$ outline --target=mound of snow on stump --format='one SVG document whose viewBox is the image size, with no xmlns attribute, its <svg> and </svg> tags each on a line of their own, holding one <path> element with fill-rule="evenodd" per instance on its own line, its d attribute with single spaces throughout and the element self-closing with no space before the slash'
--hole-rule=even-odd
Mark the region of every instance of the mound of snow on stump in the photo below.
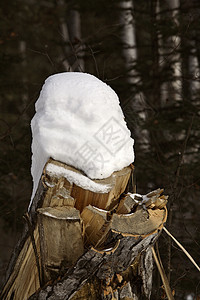
<svg viewBox="0 0 200 300">
<path fill-rule="evenodd" d="M 33 178 L 33 188 L 32 199 L 35 193 L 45 164 L 49 157 L 65 163 L 83 171 L 86 175 L 92 179 L 102 179 L 108 177 L 115 171 L 117 171 L 127 166 L 134 161 L 134 154 L 133 147 L 134 141 L 130 136 L 130 132 L 127 128 L 123 113 L 119 104 L 119 100 L 117 95 L 112 88 L 94 76 L 86 73 L 67 72 L 50 76 L 45 82 L 35 106 L 36 112 L 32 120 L 31 125 L 33 137 L 32 146 L 32 165 L 31 170 Z"/>
</svg>

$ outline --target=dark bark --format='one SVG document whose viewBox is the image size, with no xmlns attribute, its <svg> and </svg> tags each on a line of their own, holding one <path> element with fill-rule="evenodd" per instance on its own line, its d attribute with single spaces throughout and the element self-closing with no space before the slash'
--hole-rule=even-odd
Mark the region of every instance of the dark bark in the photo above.
<svg viewBox="0 0 200 300">
<path fill-rule="evenodd" d="M 85 245 L 84 254 L 72 261 L 70 265 L 63 264 L 63 260 L 57 265 L 59 270 L 55 276 L 50 276 L 42 283 L 35 285 L 38 280 L 38 272 L 33 270 L 36 255 L 42 256 L 42 248 L 40 243 L 40 252 L 39 249 L 39 242 L 37 244 L 38 253 L 34 253 L 30 248 L 34 241 L 30 241 L 31 231 L 35 229 L 35 238 L 37 230 L 38 218 L 37 214 L 38 208 L 44 206 L 46 210 L 53 206 L 53 195 L 57 197 L 56 204 L 63 203 L 63 199 L 59 199 L 59 195 L 70 197 L 68 194 L 61 191 L 64 184 L 64 179 L 50 178 L 48 172 L 44 173 L 41 178 L 37 192 L 30 207 L 29 216 L 30 224 L 25 226 L 23 237 L 18 244 L 13 255 L 9 269 L 7 280 L 1 299 L 17 299 L 26 295 L 24 298 L 31 300 L 36 299 L 40 300 L 47 299 L 69 299 L 73 300 L 82 299 L 101 299 L 108 300 L 113 298 L 120 299 L 127 297 L 134 300 L 138 299 L 150 299 L 152 283 L 152 262 L 151 247 L 159 236 L 162 225 L 166 217 L 166 210 L 163 210 L 163 214 L 155 213 L 156 209 L 160 210 L 153 202 L 148 204 L 155 206 L 155 209 L 147 207 L 145 213 L 141 207 L 136 213 L 125 214 L 124 217 L 131 218 L 132 222 L 118 228 L 113 220 L 117 211 L 105 211 L 108 218 L 105 218 L 105 222 L 110 222 L 110 230 L 106 234 L 106 238 L 103 244 L 97 250 L 89 246 Z M 152 221 L 152 211 L 156 214 L 155 219 L 158 218 L 158 226 L 150 229 L 146 231 L 144 224 L 142 232 L 137 231 L 140 223 L 145 224 Z M 83 237 L 87 227 L 87 217 L 82 216 L 83 228 L 86 229 L 82 231 Z M 74 239 L 67 234 L 64 236 L 68 239 L 68 243 L 74 243 Z M 33 280 L 31 285 L 25 274 L 31 274 Z M 54 268 L 54 264 L 46 264 L 42 262 L 41 266 L 45 268 L 50 266 Z M 67 180 L 64 185 L 70 190 Z M 26 257 L 27 249 L 29 248 L 29 256 Z M 45 237 L 51 239 L 51 236 L 47 234 Z M 21 283 L 24 289 L 19 290 Z M 147 195 L 155 196 L 155 192 Z M 98 215 L 94 220 L 98 223 Z M 137 217 L 134 224 L 133 216 Z M 131 231 L 129 227 L 137 228 Z M 159 197 L 162 190 L 159 190 L 158 197 Z M 29 285 L 34 288 L 28 290 Z M 124 177 L 128 174 L 122 172 Z M 40 241 L 38 236 L 36 241 Z M 133 202 L 130 207 L 134 206 Z M 40 285 L 41 289 L 37 290 Z"/>
<path fill-rule="evenodd" d="M 57 281 L 52 284 L 48 284 L 45 288 L 36 293 L 29 298 L 29 300 L 48 300 L 46 299 L 52 300 L 71 299 L 76 292 L 80 289 L 83 284 L 87 281 L 94 275 L 100 280 L 102 284 L 106 282 L 107 278 L 112 278 L 116 274 L 122 273 L 124 271 L 131 265 L 141 252 L 145 250 L 150 245 L 155 242 L 156 237 L 159 235 L 154 234 L 149 236 L 144 239 L 140 238 L 128 237 L 123 237 L 120 239 L 120 243 L 118 247 L 114 253 L 106 254 L 106 252 L 98 252 L 93 249 L 91 249 L 84 254 L 77 262 L 74 267 L 69 269 L 63 277 L 63 278 Z M 149 299 L 151 292 L 151 283 L 143 288 L 143 294 L 146 299 Z M 101 299 L 106 299 L 103 295 Z M 134 282 L 131 283 L 135 286 Z M 120 236 L 116 237 L 119 238 Z"/>
</svg>

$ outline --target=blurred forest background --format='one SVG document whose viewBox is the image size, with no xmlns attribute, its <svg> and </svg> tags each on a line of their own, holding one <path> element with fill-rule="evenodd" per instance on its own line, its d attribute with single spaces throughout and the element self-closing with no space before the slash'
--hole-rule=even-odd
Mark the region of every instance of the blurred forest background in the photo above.
<svg viewBox="0 0 200 300">
<path fill-rule="evenodd" d="M 23 227 L 23 214 L 27 210 L 32 188 L 32 179 L 30 174 L 31 158 L 31 140 L 30 121 L 34 114 L 34 105 L 45 79 L 52 74 L 65 71 L 79 71 L 93 74 L 111 86 L 119 95 L 122 108 L 129 128 L 135 140 L 135 177 L 138 193 L 145 193 L 162 186 L 169 197 L 168 207 L 169 211 L 167 228 L 186 248 L 199 264 L 200 260 L 200 109 L 200 0 L 112 0 L 108 1 L 104 0 L 40 0 L 12 0 L 1 2 L 0 7 L 0 169 L 0 285 L 2 284 L 7 264 L 14 246 Z M 200 277 L 198 272 L 188 259 L 167 236 L 164 232 L 159 240 L 160 254 L 173 291 L 176 299 L 200 299 Z M 158 274 L 155 267 L 153 294 L 152 299 L 165 299 Z"/>
</svg>

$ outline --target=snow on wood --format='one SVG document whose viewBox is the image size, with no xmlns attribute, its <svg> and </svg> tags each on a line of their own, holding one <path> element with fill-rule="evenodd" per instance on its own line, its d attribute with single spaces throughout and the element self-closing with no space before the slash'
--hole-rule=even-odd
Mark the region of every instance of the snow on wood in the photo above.
<svg viewBox="0 0 200 300">
<path fill-rule="evenodd" d="M 119 298 L 144 295 L 150 297 L 152 280 L 145 265 L 149 264 L 151 257 L 149 248 L 157 239 L 167 217 L 166 204 L 167 198 L 160 195 L 163 191 L 159 189 L 146 195 L 126 194 L 127 185 L 134 168 L 131 164 L 134 160 L 133 141 L 127 128 L 117 95 L 111 88 L 92 75 L 81 73 L 64 73 L 51 76 L 45 82 L 36 105 L 36 113 L 31 123 L 33 135 L 32 152 L 32 172 L 34 184 L 32 198 L 26 220 L 27 221 L 22 238 L 16 247 L 8 271 L 7 280 L 1 295 L 1 299 L 56 299 L 110 299 L 115 295 Z M 140 280 L 134 282 L 132 276 L 133 272 Z M 143 262 L 142 272 L 138 271 Z M 98 293 L 90 293 L 98 288 Z"/>
<path fill-rule="evenodd" d="M 46 171 L 50 174 L 55 175 L 59 178 L 61 177 L 65 177 L 71 184 L 75 184 L 80 187 L 98 193 L 103 193 L 108 192 L 111 188 L 111 186 L 109 185 L 103 184 L 99 184 L 77 171 L 76 169 L 68 167 L 68 169 L 64 168 L 65 167 L 58 166 L 52 163 L 48 163 L 46 167 Z"/>
<path fill-rule="evenodd" d="M 98 208 L 107 209 L 115 205 L 115 200 L 124 192 L 131 174 L 132 170 L 131 166 L 126 167 L 119 171 L 113 173 L 112 175 L 105 179 L 97 180 L 92 180 L 80 171 L 72 167 L 60 162 L 50 159 L 46 165 L 44 171 L 45 181 L 48 185 L 52 185 L 55 180 L 55 178 L 59 179 L 60 178 L 65 179 L 64 186 L 70 191 L 70 195 L 76 200 L 75 207 L 81 212 L 85 206 L 92 204 Z M 51 171 L 56 169 L 56 173 Z M 49 165 L 51 166 L 50 171 L 49 170 Z M 52 189 L 50 187 L 49 191 Z"/>
<path fill-rule="evenodd" d="M 92 75 L 84 73 L 68 72 L 52 75 L 46 80 L 36 104 L 36 113 L 32 120 L 31 125 L 33 137 L 32 148 L 32 165 L 31 170 L 33 178 L 33 187 L 32 200 L 34 196 L 45 164 L 50 157 L 81 170 L 91 179 L 101 179 L 109 177 L 114 171 L 118 171 L 131 164 L 134 160 L 134 154 L 133 147 L 134 141 L 130 136 L 130 132 L 127 128 L 123 113 L 120 106 L 118 97 L 114 91 L 106 84 Z"/>
</svg>

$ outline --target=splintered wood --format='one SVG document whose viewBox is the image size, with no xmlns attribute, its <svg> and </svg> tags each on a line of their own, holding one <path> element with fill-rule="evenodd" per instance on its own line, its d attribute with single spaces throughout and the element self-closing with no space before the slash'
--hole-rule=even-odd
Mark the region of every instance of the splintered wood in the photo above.
<svg viewBox="0 0 200 300">
<path fill-rule="evenodd" d="M 103 210 L 90 205 L 86 207 L 85 207 L 81 215 L 84 225 L 84 237 L 85 243 L 87 246 L 91 245 L 97 248 L 98 247 L 105 241 L 106 237 L 107 234 L 110 228 L 110 222 L 107 221 L 108 217 L 108 211 Z"/>
<path fill-rule="evenodd" d="M 9 267 L 10 271 L 0 299 L 48 299 L 48 294 L 54 299 L 109 299 L 115 295 L 120 299 L 128 298 L 133 299 L 134 292 L 131 288 L 130 282 L 132 277 L 134 264 L 135 276 L 145 276 L 146 272 L 143 268 L 143 273 L 138 273 L 140 263 L 146 252 L 149 254 L 150 244 L 154 243 L 167 217 L 167 212 L 166 208 L 167 198 L 161 195 L 163 191 L 159 189 L 141 197 L 125 194 L 126 188 L 133 169 L 132 165 L 114 173 L 108 178 L 103 180 L 92 180 L 88 178 L 81 172 L 60 162 L 50 159 L 44 169 L 38 189 L 29 213 L 36 244 L 36 254 L 33 247 L 29 231 L 26 227 L 22 240 L 16 248 L 15 254 Z M 80 185 L 76 179 L 79 174 L 100 188 L 98 192 Z M 49 172 L 48 164 L 58 167 L 61 172 Z M 39 259 L 39 271 L 36 265 L 36 258 L 37 254 Z M 150 293 L 150 286 L 144 294 Z M 98 288 L 98 293 L 94 291 L 90 297 L 90 293 Z M 41 293 L 46 293 L 44 298 Z M 139 288 L 135 286 L 136 291 Z"/>
<path fill-rule="evenodd" d="M 13 266 L 13 268 L 9 278 L 5 285 L 0 298 L 3 299 L 26 299 L 36 291 L 40 286 L 38 270 L 36 264 L 36 260 L 33 249 L 30 236 L 28 236 L 23 246 L 23 248 L 20 252 L 17 258 L 16 262 Z M 36 227 L 34 232 L 34 236 L 37 249 L 39 255 L 40 255 L 39 236 L 38 227 Z M 11 296 L 14 295 L 14 298 Z"/>
<path fill-rule="evenodd" d="M 120 233 L 123 235 L 145 236 L 151 234 L 155 231 L 162 228 L 163 224 L 166 220 L 166 211 L 165 209 L 161 210 L 156 210 L 148 209 L 148 211 L 143 211 L 145 210 L 141 209 L 133 213 L 128 214 L 124 215 L 114 214 L 113 215 L 111 223 L 111 229 L 115 232 Z"/>
<path fill-rule="evenodd" d="M 60 187 L 64 187 L 68 192 L 69 195 L 75 199 L 75 206 L 81 213 L 84 208 L 90 204 L 96 207 L 104 209 L 109 209 L 116 204 L 115 202 L 125 190 L 131 173 L 132 169 L 131 167 L 126 167 L 119 171 L 114 173 L 109 177 L 105 179 L 99 180 L 90 180 L 90 182 L 96 183 L 101 191 L 101 192 L 97 192 L 84 188 L 80 185 L 77 184 L 75 179 L 73 183 L 72 175 L 68 177 L 67 176 L 61 177 L 51 172 L 48 172 L 48 163 L 44 172 L 44 176 L 43 180 L 44 184 L 48 186 L 51 191 L 49 191 L 49 197 L 44 201 L 49 201 L 48 205 L 44 202 L 43 206 L 51 206 L 52 196 L 55 192 L 59 193 Z M 74 178 L 77 174 L 80 175 L 84 175 L 83 173 L 72 167 L 59 162 L 50 159 L 49 164 L 54 165 L 63 169 L 63 173 L 69 171 L 71 175 L 74 172 Z M 106 190 L 106 192 L 102 192 L 103 190 Z M 87 178 L 86 176 L 83 177 Z"/>
</svg>

